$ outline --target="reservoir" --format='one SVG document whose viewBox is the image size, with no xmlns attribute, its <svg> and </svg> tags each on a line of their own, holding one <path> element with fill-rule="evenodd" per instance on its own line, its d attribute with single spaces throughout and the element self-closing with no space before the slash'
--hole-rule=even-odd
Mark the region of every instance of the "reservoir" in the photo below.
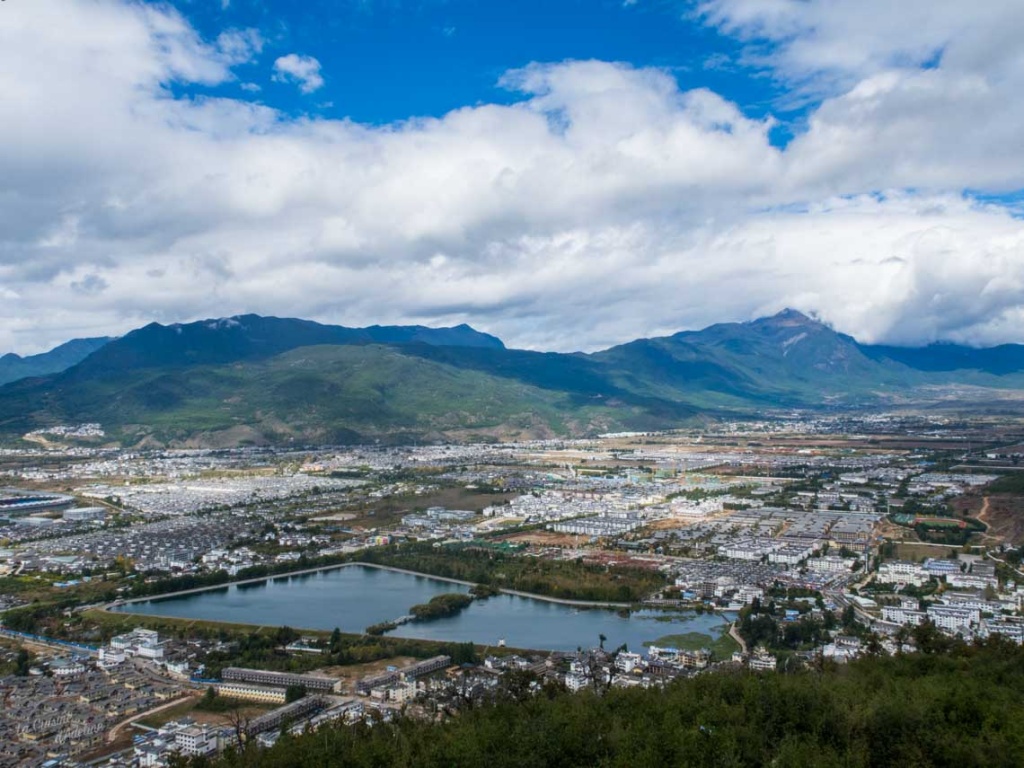
<svg viewBox="0 0 1024 768">
<path fill-rule="evenodd" d="M 184 595 L 125 604 L 111 610 L 171 617 L 326 630 L 338 627 L 344 632 L 360 633 L 368 626 L 406 616 L 413 605 L 425 603 L 438 594 L 469 591 L 467 586 L 434 578 L 359 565 L 350 565 L 298 576 L 282 576 L 248 584 L 230 586 Z M 735 615 L 640 611 L 624 617 L 614 610 L 576 607 L 505 594 L 476 602 L 454 617 L 405 624 L 387 634 L 393 636 L 497 645 L 501 639 L 510 647 L 565 651 L 596 646 L 603 633 L 606 648 L 613 649 L 626 644 L 631 651 L 643 652 L 643 645 L 667 636 L 700 633 L 716 639 L 725 631 Z"/>
</svg>

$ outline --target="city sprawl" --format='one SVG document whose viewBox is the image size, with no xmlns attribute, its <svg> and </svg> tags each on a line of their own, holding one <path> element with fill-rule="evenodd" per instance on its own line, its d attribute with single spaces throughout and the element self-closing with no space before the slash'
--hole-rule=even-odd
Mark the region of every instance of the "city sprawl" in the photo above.
<svg viewBox="0 0 1024 768">
<path fill-rule="evenodd" d="M 610 434 L 591 439 L 443 445 L 128 451 L 83 446 L 79 438 L 102 435 L 101 424 L 71 425 L 47 431 L 48 445 L 0 452 L 0 765 L 166 766 L 176 756 L 213 755 L 234 745 L 269 746 L 283 733 L 407 717 L 441 720 L 510 690 L 559 686 L 574 691 L 658 685 L 718 668 L 743 667 L 758 673 L 844 663 L 861 656 L 907 653 L 929 643 L 993 638 L 1024 645 L 1024 574 L 1019 570 L 1024 539 L 1024 475 L 1016 474 L 1024 449 L 1016 426 L 985 419 L 878 415 L 744 422 L 679 432 Z M 404 606 L 369 626 L 243 622 L 161 612 L 157 608 L 259 585 L 269 580 L 303 590 L 302 574 L 332 573 L 346 567 L 402 580 L 423 573 L 436 588 L 427 603 Z M 522 648 L 471 619 L 488 602 L 502 599 L 544 603 L 565 616 L 608 617 L 647 630 L 642 644 L 608 643 L 605 633 L 563 643 L 557 630 Z"/>
</svg>

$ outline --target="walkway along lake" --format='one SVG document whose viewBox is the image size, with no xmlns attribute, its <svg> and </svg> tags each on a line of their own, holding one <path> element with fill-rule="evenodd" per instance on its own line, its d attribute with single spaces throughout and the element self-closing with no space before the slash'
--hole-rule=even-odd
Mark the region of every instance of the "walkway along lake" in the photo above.
<svg viewBox="0 0 1024 768">
<path fill-rule="evenodd" d="M 301 575 L 279 576 L 265 580 L 113 606 L 113 611 L 193 619 L 326 630 L 338 627 L 345 632 L 361 633 L 366 627 L 407 615 L 412 605 L 425 603 L 438 594 L 469 591 L 467 585 L 431 577 L 361 565 L 348 565 Z M 449 641 L 469 641 L 486 646 L 504 640 L 511 647 L 566 651 L 598 645 L 600 635 L 606 635 L 605 647 L 614 648 L 626 643 L 631 651 L 643 651 L 643 644 L 670 635 L 701 633 L 717 639 L 735 617 L 728 614 L 667 613 L 659 611 L 638 611 L 626 617 L 609 608 L 584 608 L 518 595 L 503 594 L 475 603 L 454 617 L 405 624 L 387 634 L 394 636 Z"/>
</svg>

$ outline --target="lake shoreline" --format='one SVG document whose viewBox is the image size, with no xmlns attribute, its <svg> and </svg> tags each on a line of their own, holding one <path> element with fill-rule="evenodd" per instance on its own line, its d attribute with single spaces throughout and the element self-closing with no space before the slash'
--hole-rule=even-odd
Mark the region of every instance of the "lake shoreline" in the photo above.
<svg viewBox="0 0 1024 768">
<path fill-rule="evenodd" d="M 343 569 L 355 566 L 372 568 L 471 587 L 477 583 L 459 579 L 414 571 L 397 567 L 361 561 L 354 561 L 349 563 L 344 563 L 322 566 L 284 573 L 269 575 L 176 591 L 162 594 L 117 600 L 98 607 L 97 609 L 114 613 L 121 612 L 113 609 L 143 602 L 156 602 L 211 591 L 287 578 Z M 499 593 L 573 607 L 609 609 L 613 610 L 634 608 L 636 604 L 617 602 L 589 601 L 560 598 L 516 590 L 499 588 Z"/>
<path fill-rule="evenodd" d="M 428 603 L 439 595 L 468 592 L 474 583 L 375 563 L 353 562 L 188 589 L 160 595 L 133 597 L 96 608 L 110 617 L 143 617 L 154 622 L 169 618 L 262 626 L 287 626 L 303 631 L 321 631 L 337 625 L 347 634 L 368 634 L 366 628 L 395 624 L 382 637 L 441 642 L 481 642 L 482 638 L 493 637 L 492 644 L 566 652 L 587 644 L 592 637 L 605 636 L 615 644 L 639 648 L 643 641 L 656 639 L 674 631 L 700 630 L 716 637 L 728 629 L 729 615 L 698 611 L 682 606 L 650 606 L 565 599 L 505 589 L 485 600 L 477 600 L 459 615 L 420 622 L 400 622 L 396 617 L 406 618 L 411 606 Z M 336 584 L 346 585 L 339 593 Z"/>
</svg>

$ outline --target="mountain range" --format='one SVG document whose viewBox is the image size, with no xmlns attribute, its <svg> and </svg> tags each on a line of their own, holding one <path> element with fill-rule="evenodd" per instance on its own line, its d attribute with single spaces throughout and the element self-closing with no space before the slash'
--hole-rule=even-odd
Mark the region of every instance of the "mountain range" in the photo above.
<svg viewBox="0 0 1024 768">
<path fill-rule="evenodd" d="M 108 337 L 96 337 L 71 340 L 45 353 L 24 357 L 11 353 L 0 356 L 0 385 L 23 378 L 58 373 L 76 364 L 112 340 Z"/>
<path fill-rule="evenodd" d="M 745 323 L 727 323 L 665 337 L 637 340 L 595 353 L 554 353 L 509 349 L 497 338 L 469 327 L 375 326 L 361 329 L 253 315 L 171 325 L 150 324 L 116 339 L 80 339 L 33 358 L 3 357 L 13 372 L 18 361 L 36 361 L 25 377 L 0 387 L 0 436 L 11 442 L 26 433 L 62 424 L 100 422 L 110 440 L 125 445 L 225 446 L 273 443 L 333 443 L 558 436 L 669 428 L 720 417 L 736 418 L 783 409 L 827 409 L 953 403 L 965 406 L 1013 398 L 1024 389 L 1024 345 L 1006 345 L 984 349 L 944 343 L 912 348 L 862 344 L 795 310 Z"/>
</svg>

